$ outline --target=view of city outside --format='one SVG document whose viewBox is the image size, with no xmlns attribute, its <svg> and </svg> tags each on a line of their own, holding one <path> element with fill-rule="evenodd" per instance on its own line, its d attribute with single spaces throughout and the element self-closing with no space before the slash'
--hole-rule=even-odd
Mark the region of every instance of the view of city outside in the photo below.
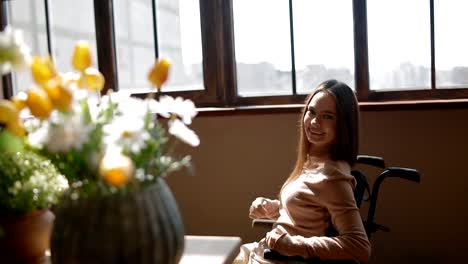
<svg viewBox="0 0 468 264">
<path fill-rule="evenodd" d="M 288 1 L 268 0 L 238 0 L 233 2 L 233 10 L 235 49 L 237 68 L 237 84 L 238 94 L 242 96 L 256 96 L 288 94 L 292 94 L 291 57 L 291 49 L 290 45 Z"/>
<path fill-rule="evenodd" d="M 374 90 L 385 90 L 430 89 L 430 35 L 429 2 L 425 0 L 397 0 L 387 1 L 367 0 L 368 22 L 370 88 Z M 235 44 L 237 67 L 238 91 L 241 96 L 292 94 L 291 55 L 288 0 L 233 0 Z M 293 0 L 296 78 L 297 93 L 307 93 L 323 80 L 336 78 L 354 87 L 354 61 L 352 0 Z M 173 64 L 170 80 L 166 90 L 186 90 L 203 89 L 203 80 L 199 0 L 157 0 L 158 41 L 160 57 L 169 58 Z M 114 0 L 119 88 L 133 91 L 148 88 L 147 73 L 155 58 L 152 13 L 152 0 Z M 468 19 L 462 11 L 468 10 L 468 1 L 464 0 L 435 1 L 435 40 L 436 84 L 438 88 L 466 87 L 468 83 L 468 53 L 464 51 L 468 45 L 468 35 L 460 33 L 459 28 L 468 24 Z M 97 58 L 94 23 L 93 0 L 50 0 L 51 35 L 55 61 L 60 71 L 72 70 L 70 61 L 74 44 L 81 39 L 89 40 L 97 68 Z M 30 0 L 9 1 L 12 27 L 22 29 L 25 40 L 34 54 L 47 55 L 47 48 L 44 1 Z M 28 89 L 33 82 L 28 70 L 14 75 L 17 91 Z"/>
<path fill-rule="evenodd" d="M 74 46 L 77 40 L 87 40 L 90 44 L 93 56 L 94 67 L 98 67 L 95 34 L 93 0 L 69 1 L 50 1 L 50 10 L 54 15 L 50 21 L 51 25 L 54 62 L 59 70 L 64 72 L 72 70 L 71 59 Z M 18 0 L 16 1 L 10 1 L 10 10 L 12 27 L 23 31 L 23 37 L 30 48 L 33 55 L 39 55 L 44 56 L 48 54 L 47 47 L 45 12 L 44 2 L 33 0 Z M 26 70 L 15 74 L 14 79 L 17 91 L 27 90 L 33 83 L 30 72 Z"/>
<path fill-rule="evenodd" d="M 22 30 L 24 40 L 30 48 L 32 53 L 45 55 L 48 51 L 47 50 L 46 29 L 44 21 L 44 1 L 25 0 L 27 1 L 10 1 L 10 5 L 11 23 L 13 28 Z M 29 89 L 33 82 L 31 74 L 27 69 L 23 71 L 20 71 L 13 74 L 13 81 L 15 84 L 15 93 Z"/>
<path fill-rule="evenodd" d="M 434 1 L 435 19 L 435 42 L 436 82 L 437 88 L 447 88 L 468 87 L 468 35 L 464 33 L 464 29 L 468 24 L 468 16 L 465 15 L 468 8 L 468 1 L 464 0 L 445 0 L 441 1 Z"/>
<path fill-rule="evenodd" d="M 430 89 L 431 83 L 430 67 L 431 63 L 430 24 L 430 10 L 429 1 L 421 0 L 406 1 L 402 0 L 383 1 L 369 0 L 367 4 L 369 63 L 370 89 L 374 90 L 397 89 L 395 90 L 410 89 Z"/>
<path fill-rule="evenodd" d="M 201 46 L 201 34 L 198 1 L 186 0 L 159 0 L 157 7 L 160 57 L 168 58 L 172 61 L 171 77 L 165 90 L 190 90 L 203 89 L 202 53 Z M 155 59 L 155 54 L 152 15 L 152 5 L 151 0 L 114 0 L 119 89 L 146 90 L 150 87 L 147 78 L 147 74 Z M 98 67 L 96 46 L 93 0 L 50 0 L 50 17 L 54 57 L 57 68 L 61 71 L 72 71 L 71 60 L 74 44 L 79 40 L 87 40 L 90 44 L 93 55 L 93 61 L 94 67 Z M 16 0 L 10 2 L 11 23 L 14 28 L 21 29 L 25 40 L 33 54 L 47 55 L 47 44 L 44 1 L 30 0 Z M 14 79 L 17 88 L 16 92 L 28 89 L 33 83 L 29 70 L 15 74 Z"/>
<path fill-rule="evenodd" d="M 252 96 L 276 94 L 292 94 L 290 25 L 289 14 L 289 2 L 282 0 L 237 0 L 233 2 L 238 91 L 241 96 Z M 339 79 L 354 88 L 354 57 L 352 0 L 323 0 L 319 1 L 301 0 L 294 0 L 293 5 L 294 45 L 295 51 L 296 85 L 298 93 L 308 93 L 324 80 L 332 78 Z"/>
<path fill-rule="evenodd" d="M 318 85 L 322 82 L 328 79 L 336 79 L 344 82 L 354 89 L 355 84 L 354 75 L 354 54 L 353 17 L 352 0 L 322 0 L 318 1 L 300 0 L 298 1 L 293 1 L 293 16 L 295 51 L 296 75 L 296 85 L 298 93 L 309 93 Z"/>
<path fill-rule="evenodd" d="M 425 0 L 415 0 L 411 1 L 399 0 L 386 1 L 378 0 L 367 0 L 368 25 L 370 88 L 374 90 L 405 90 L 430 88 L 430 64 L 431 60 L 430 45 L 430 35 L 429 2 Z M 234 18 L 238 87 L 239 95 L 252 96 L 270 94 L 291 94 L 291 67 L 288 0 L 234 0 Z M 319 1 L 295 0 L 293 6 L 296 77 L 296 85 L 298 93 L 307 93 L 323 80 L 334 78 L 342 81 L 354 88 L 354 60 L 352 0 L 323 0 Z M 452 29 L 468 24 L 468 19 L 462 12 L 468 9 L 468 1 L 464 0 L 435 1 L 435 51 L 437 79 L 437 88 L 464 87 L 468 84 L 468 53 L 462 51 L 468 47 L 468 36 Z"/>
<path fill-rule="evenodd" d="M 170 77 L 166 86 L 164 86 L 163 91 L 174 91 L 203 89 L 202 51 L 201 46 L 201 32 L 198 1 L 188 0 L 158 0 L 156 8 L 157 12 L 158 38 L 159 57 L 171 59 L 172 64 Z M 121 89 L 131 89 L 131 91 L 147 91 L 149 84 L 147 77 L 148 72 L 155 60 L 154 36 L 152 16 L 152 0 L 116 0 L 114 4 L 116 38 L 119 79 L 119 85 Z"/>
</svg>

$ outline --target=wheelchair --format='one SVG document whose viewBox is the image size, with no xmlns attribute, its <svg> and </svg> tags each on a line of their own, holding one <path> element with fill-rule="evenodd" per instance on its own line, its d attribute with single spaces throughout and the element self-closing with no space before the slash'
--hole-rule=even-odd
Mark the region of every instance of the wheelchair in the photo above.
<svg viewBox="0 0 468 264">
<path fill-rule="evenodd" d="M 420 183 L 420 175 L 418 171 L 410 168 L 394 167 L 387 168 L 382 157 L 363 155 L 359 155 L 357 158 L 356 164 L 360 164 L 378 168 L 383 170 L 376 178 L 371 189 L 365 174 L 358 170 L 352 170 L 351 173 L 355 178 L 357 183 L 354 192 L 354 197 L 358 208 L 361 208 L 362 202 L 368 202 L 369 205 L 366 219 L 363 219 L 363 224 L 367 235 L 370 241 L 372 234 L 378 231 L 390 232 L 389 228 L 374 221 L 379 190 L 384 180 L 388 178 L 399 178 L 418 183 Z M 298 261 L 310 264 L 323 264 L 330 263 L 343 264 L 360 263 L 353 260 L 326 261 L 315 258 L 311 259 L 306 259 L 300 256 L 285 256 L 271 249 L 266 249 L 264 252 L 264 258 L 272 260 L 294 261 Z M 261 227 L 271 229 L 276 220 L 269 219 L 254 219 L 252 222 L 252 227 Z M 327 236 L 333 237 L 339 234 L 330 224 L 330 228 L 327 232 Z"/>
</svg>

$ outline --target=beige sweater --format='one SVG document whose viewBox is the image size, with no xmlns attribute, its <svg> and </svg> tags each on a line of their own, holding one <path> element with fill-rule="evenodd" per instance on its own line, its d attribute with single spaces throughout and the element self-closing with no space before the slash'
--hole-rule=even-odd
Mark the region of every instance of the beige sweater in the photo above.
<svg viewBox="0 0 468 264">
<path fill-rule="evenodd" d="M 270 204 L 270 210 L 265 217 L 279 216 L 273 228 L 260 243 L 255 243 L 255 247 L 251 248 L 250 263 L 277 263 L 264 260 L 261 255 L 263 249 L 269 246 L 285 255 L 298 255 L 308 258 L 317 257 L 323 260 L 354 259 L 364 262 L 368 261 L 370 254 L 370 244 L 366 235 L 359 212 L 353 194 L 356 183 L 354 178 L 350 173 L 350 167 L 346 162 L 338 161 L 322 161 L 312 160 L 307 163 L 302 174 L 295 180 L 284 187 L 280 195 L 281 203 L 277 209 L 272 211 Z M 333 225 L 339 234 L 333 238 L 325 235 L 331 219 Z"/>
</svg>

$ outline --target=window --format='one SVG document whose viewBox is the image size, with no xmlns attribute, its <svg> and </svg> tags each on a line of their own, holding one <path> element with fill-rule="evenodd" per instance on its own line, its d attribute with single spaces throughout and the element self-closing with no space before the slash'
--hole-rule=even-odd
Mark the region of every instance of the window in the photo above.
<svg viewBox="0 0 468 264">
<path fill-rule="evenodd" d="M 458 28 L 463 28 L 463 25 L 468 25 L 468 17 L 465 16 L 463 10 L 468 10 L 468 2 L 461 0 L 434 1 L 435 19 L 435 51 L 436 57 L 435 61 L 436 71 L 436 87 L 440 89 L 451 88 L 459 88 L 468 87 L 468 53 L 464 51 L 468 48 L 468 38 L 465 34 L 460 34 Z"/>
<path fill-rule="evenodd" d="M 468 39 L 454 29 L 468 25 L 468 20 L 462 13 L 468 6 L 463 0 L 426 1 L 380 0 L 232 0 L 199 1 L 193 0 L 117 0 L 96 1 L 52 0 L 44 1 L 18 0 L 4 2 L 2 10 L 10 13 L 10 23 L 23 29 L 35 53 L 51 52 L 61 70 L 67 69 L 67 61 L 73 42 L 83 38 L 88 39 L 97 50 L 96 60 L 106 79 L 106 88 L 126 90 L 137 95 L 148 91 L 147 72 L 156 57 L 169 57 L 173 63 L 172 77 L 163 92 L 192 99 L 200 106 L 240 106 L 302 103 L 306 95 L 320 82 L 331 77 L 347 82 L 356 92 L 360 102 L 367 102 L 468 98 L 468 58 L 465 51 Z M 15 93 L 27 86 L 28 76 L 14 75 Z M 7 97 L 12 92 L 8 85 L 3 87 Z M 73 29 L 66 26 L 71 18 L 74 22 Z"/>
<path fill-rule="evenodd" d="M 237 91 L 240 96 L 290 95 L 292 94 L 291 55 L 290 31 L 289 22 L 289 5 L 287 1 L 267 0 L 239 0 L 233 2 L 235 47 L 236 55 L 237 85 Z M 268 6 L 268 12 L 263 12 L 264 8 Z M 259 17 L 259 12 L 263 13 L 261 20 Z"/>
<path fill-rule="evenodd" d="M 292 6 L 288 1 L 268 0 L 238 0 L 233 2 L 234 6 L 234 26 L 238 96 L 253 96 L 307 94 L 322 81 L 333 77 L 344 81 L 354 88 L 354 65 L 352 15 L 352 0 L 324 0 L 318 1 L 302 0 L 292 1 Z M 329 19 L 330 13 L 341 19 L 335 19 L 332 24 Z M 257 16 L 261 11 L 263 14 L 261 19 Z M 268 12 L 262 11 L 268 5 Z"/>
<path fill-rule="evenodd" d="M 367 7 L 369 63 L 370 89 L 379 91 L 391 89 L 396 90 L 404 90 L 427 89 L 431 89 L 431 78 L 430 74 L 431 64 L 430 11 L 429 1 L 416 0 L 416 1 L 395 0 L 391 1 L 382 1 L 368 0 Z M 398 19 L 394 19 L 397 14 Z"/>
<path fill-rule="evenodd" d="M 75 42 L 80 39 L 87 40 L 90 44 L 93 55 L 94 65 L 97 68 L 97 56 L 94 17 L 93 0 L 84 0 L 80 1 L 66 0 L 41 1 L 33 0 L 19 0 L 17 1 L 9 1 L 8 11 L 11 15 L 10 24 L 15 28 L 22 30 L 24 39 L 30 48 L 32 53 L 43 56 L 49 54 L 51 54 L 57 67 L 62 71 L 72 71 L 71 58 Z M 13 94 L 29 89 L 33 82 L 31 75 L 29 71 L 21 71 L 13 74 Z"/>
<path fill-rule="evenodd" d="M 166 91 L 203 90 L 202 52 L 201 48 L 200 11 L 198 1 L 188 0 L 173 1 L 169 0 L 160 0 L 156 1 L 146 0 L 121 0 L 114 2 L 114 19 L 115 23 L 119 88 L 128 90 L 132 92 L 148 92 L 147 72 L 157 56 L 171 59 L 172 64 L 171 77 L 164 89 Z M 156 31 L 154 26 L 156 23 Z"/>
<path fill-rule="evenodd" d="M 26 1 L 10 1 L 9 11 L 11 15 L 11 19 L 10 23 L 14 27 L 22 30 L 24 40 L 29 46 L 34 54 L 42 54 L 44 55 L 48 53 L 47 33 L 47 29 L 45 21 L 45 7 L 43 1 L 26 0 Z M 13 86 L 14 88 L 13 94 L 27 90 L 33 82 L 30 72 L 26 71 L 20 71 L 12 75 Z M 12 94 L 9 92 L 5 94 Z"/>
</svg>

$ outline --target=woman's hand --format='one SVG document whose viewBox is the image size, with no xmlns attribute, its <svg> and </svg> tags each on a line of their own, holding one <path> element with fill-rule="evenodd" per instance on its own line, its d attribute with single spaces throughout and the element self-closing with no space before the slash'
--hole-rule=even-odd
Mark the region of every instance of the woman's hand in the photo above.
<svg viewBox="0 0 468 264">
<path fill-rule="evenodd" d="M 266 218 L 275 218 L 279 216 L 279 212 L 280 202 L 277 200 L 273 200 L 266 198 L 262 197 L 258 197 L 253 201 L 249 211 L 249 216 L 251 219 Z"/>
</svg>

